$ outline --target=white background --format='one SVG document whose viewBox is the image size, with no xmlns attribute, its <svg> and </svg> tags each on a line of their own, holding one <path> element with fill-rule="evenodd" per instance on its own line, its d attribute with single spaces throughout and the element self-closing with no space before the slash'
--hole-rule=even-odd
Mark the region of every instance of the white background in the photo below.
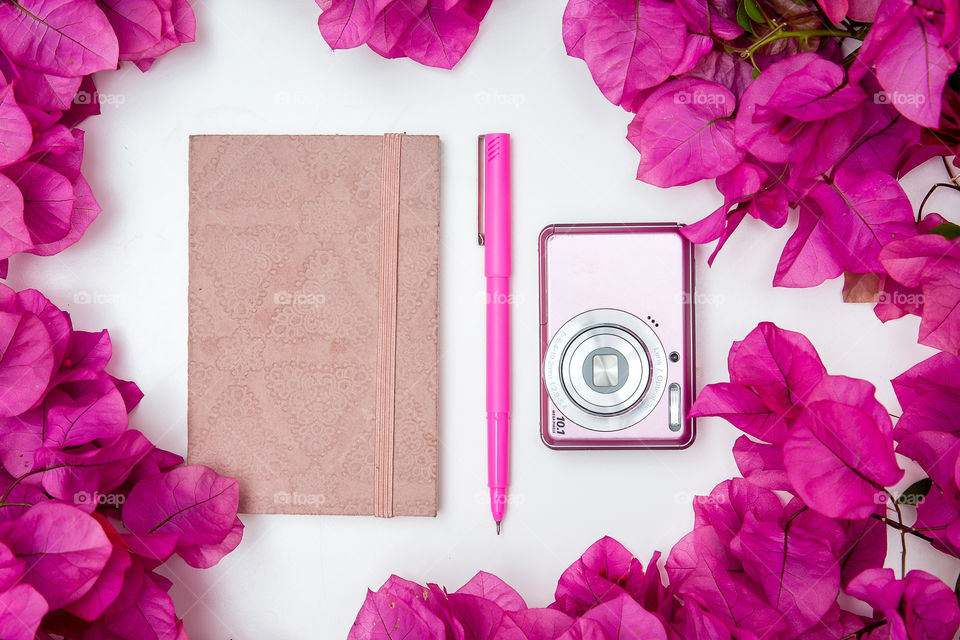
<svg viewBox="0 0 960 640">
<path fill-rule="evenodd" d="M 437 519 L 346 517 L 248 516 L 241 546 L 211 570 L 194 570 L 175 558 L 162 570 L 176 582 L 172 594 L 191 637 L 209 639 L 345 638 L 368 588 L 377 588 L 391 573 L 456 589 L 479 569 L 497 573 L 518 589 L 532 607 L 551 603 L 557 577 L 589 544 L 606 534 L 617 538 L 645 562 L 655 548 L 665 552 L 693 525 L 691 498 L 737 472 L 730 449 L 739 432 L 719 419 L 703 419 L 693 448 L 678 452 L 554 452 L 541 445 L 538 434 L 537 234 L 544 225 L 555 222 L 697 220 L 720 204 L 712 183 L 664 191 L 634 180 L 637 153 L 624 137 L 630 115 L 604 100 L 581 61 L 566 57 L 561 40 L 562 0 L 495 1 L 472 48 L 454 72 L 425 68 L 407 60 L 387 61 L 365 48 L 331 53 L 317 31 L 318 9 L 312 0 L 197 0 L 198 41 L 164 57 L 145 75 L 130 65 L 98 76 L 105 112 L 88 122 L 84 170 L 104 211 L 79 244 L 56 257 L 17 256 L 11 261 L 12 286 L 39 288 L 70 313 L 79 330 L 109 329 L 114 342 L 113 374 L 137 381 L 146 395 L 131 422 L 159 445 L 183 454 L 186 446 L 188 135 L 198 133 L 380 133 L 391 131 L 440 135 L 442 142 L 441 371 L 440 507 Z M 699 248 L 698 385 L 725 379 L 728 347 L 764 319 L 809 335 L 831 373 L 868 378 L 893 414 L 899 411 L 888 380 L 934 352 L 916 345 L 917 318 L 881 325 L 867 305 L 841 305 L 839 280 L 808 290 L 773 289 L 770 284 L 779 252 L 794 223 L 778 232 L 748 218 L 709 270 L 704 248 Z M 476 246 L 476 135 L 486 130 L 505 130 L 514 135 L 514 341 L 511 503 L 500 538 L 495 535 L 487 504 L 484 403 L 482 250 Z M 910 546 L 911 564 L 932 570 L 952 585 L 960 563 L 918 545 Z M 906 181 L 915 204 L 942 168 L 932 165 Z M 892 537 L 888 566 L 899 566 L 898 538 Z"/>
</svg>

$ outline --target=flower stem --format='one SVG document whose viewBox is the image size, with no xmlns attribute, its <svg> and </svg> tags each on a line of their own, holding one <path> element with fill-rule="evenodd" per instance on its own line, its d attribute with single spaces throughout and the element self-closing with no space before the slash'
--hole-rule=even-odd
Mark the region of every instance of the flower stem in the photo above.
<svg viewBox="0 0 960 640">
<path fill-rule="evenodd" d="M 922 530 L 906 526 L 878 514 L 871 514 L 872 517 L 884 523 L 893 528 L 906 534 L 910 534 L 930 542 L 932 538 L 919 532 Z M 931 529 L 922 529 L 925 530 L 933 530 Z"/>
<path fill-rule="evenodd" d="M 905 578 L 906 570 L 906 556 L 907 552 L 906 543 L 906 533 L 910 528 L 903 525 L 903 521 L 902 512 L 899 504 L 897 500 L 890 492 L 885 490 L 885 491 L 896 511 L 898 527 L 896 527 L 900 533 L 901 541 L 901 579 Z"/>
<path fill-rule="evenodd" d="M 859 630 L 842 637 L 838 640 L 851 640 L 862 637 L 865 634 L 886 624 L 887 624 L 886 619 L 881 619 L 865 626 Z"/>
<path fill-rule="evenodd" d="M 956 184 L 957 178 L 947 160 L 946 156 L 940 156 L 945 169 L 950 177 L 950 181 Z"/>
<path fill-rule="evenodd" d="M 767 44 L 776 40 L 788 38 L 807 39 L 813 37 L 828 37 L 851 38 L 863 41 L 867 31 L 851 31 L 840 29 L 789 30 L 784 30 L 786 23 L 774 23 L 768 33 L 745 49 L 730 49 L 740 54 L 742 58 L 748 59 L 756 66 L 753 62 L 753 55 L 760 48 Z"/>
<path fill-rule="evenodd" d="M 781 31 L 774 37 L 771 40 L 794 37 L 797 38 L 820 37 L 830 37 L 853 38 L 863 40 L 865 34 L 838 29 L 820 29 L 816 30 Z"/>
<path fill-rule="evenodd" d="M 932 186 L 922 200 L 917 215 L 917 223 L 919 223 L 923 215 L 923 210 L 928 200 L 938 188 L 948 188 L 956 191 L 960 191 L 960 186 L 958 186 L 952 182 L 947 183 L 939 182 Z"/>
</svg>

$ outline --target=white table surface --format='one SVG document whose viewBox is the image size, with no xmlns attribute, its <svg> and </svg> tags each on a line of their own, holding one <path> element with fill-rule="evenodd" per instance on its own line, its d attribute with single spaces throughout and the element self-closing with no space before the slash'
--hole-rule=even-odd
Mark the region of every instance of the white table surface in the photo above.
<svg viewBox="0 0 960 640">
<path fill-rule="evenodd" d="M 84 330 L 109 329 L 114 343 L 113 374 L 137 381 L 146 395 L 131 422 L 159 445 L 183 454 L 186 447 L 188 135 L 198 133 L 381 133 L 387 131 L 439 134 L 442 140 L 440 509 L 437 519 L 350 517 L 244 516 L 246 531 L 240 547 L 211 570 L 195 570 L 174 558 L 162 571 L 174 580 L 173 598 L 192 638 L 217 639 L 345 638 L 368 588 L 377 588 L 391 573 L 456 589 L 479 569 L 499 573 L 535 607 L 551 603 L 557 577 L 589 544 L 606 533 L 620 540 L 645 562 L 654 549 L 667 550 L 693 525 L 691 498 L 737 472 L 730 449 L 739 432 L 719 419 L 701 419 L 696 444 L 681 452 L 554 452 L 541 445 L 538 434 L 537 234 L 544 225 L 555 222 L 697 220 L 720 204 L 712 183 L 662 191 L 634 180 L 637 153 L 624 137 L 630 116 L 602 98 L 581 60 L 566 57 L 561 40 L 562 0 L 495 0 L 474 45 L 454 72 L 425 68 L 407 60 L 387 61 L 365 49 L 331 52 L 316 30 L 317 8 L 313 0 L 197 0 L 198 41 L 163 57 L 147 75 L 129 65 L 96 78 L 106 101 L 102 115 L 88 121 L 84 171 L 104 211 L 78 245 L 55 257 L 16 256 L 11 262 L 12 286 L 40 288 Z M 698 310 L 698 385 L 725 379 L 728 347 L 763 319 L 806 333 L 818 348 L 829 372 L 870 379 L 892 413 L 899 411 L 888 380 L 934 351 L 916 344 L 917 318 L 881 325 L 868 306 L 840 304 L 840 279 L 806 291 L 771 288 L 779 251 L 795 224 L 776 231 L 748 218 L 709 270 L 704 247 L 697 250 Z M 486 130 L 505 130 L 514 134 L 514 262 L 512 496 L 502 536 L 496 537 L 487 502 L 484 404 L 482 250 L 476 246 L 476 134 Z M 918 543 L 910 545 L 910 565 L 927 568 L 952 584 L 960 564 Z M 941 168 L 932 165 L 906 181 L 915 204 Z M 898 566 L 898 538 L 892 537 L 888 566 Z"/>
</svg>

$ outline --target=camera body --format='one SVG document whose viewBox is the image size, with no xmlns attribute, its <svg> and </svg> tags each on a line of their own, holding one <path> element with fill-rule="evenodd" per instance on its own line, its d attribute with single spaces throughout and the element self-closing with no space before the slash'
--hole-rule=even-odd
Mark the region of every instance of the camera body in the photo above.
<svg viewBox="0 0 960 640">
<path fill-rule="evenodd" d="M 694 283 L 693 250 L 676 223 L 564 224 L 545 227 L 540 235 L 541 440 L 554 449 L 685 448 L 695 438 L 695 423 L 686 417 L 694 394 Z"/>
</svg>

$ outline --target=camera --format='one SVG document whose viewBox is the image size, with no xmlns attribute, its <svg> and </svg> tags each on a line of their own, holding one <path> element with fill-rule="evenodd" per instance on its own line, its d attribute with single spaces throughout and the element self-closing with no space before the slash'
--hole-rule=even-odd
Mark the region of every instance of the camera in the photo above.
<svg viewBox="0 0 960 640">
<path fill-rule="evenodd" d="M 547 226 L 540 234 L 541 439 L 553 449 L 685 448 L 695 438 L 695 423 L 687 415 L 694 391 L 694 283 L 693 250 L 676 223 L 641 223 L 633 224 L 560 224 Z"/>
</svg>

